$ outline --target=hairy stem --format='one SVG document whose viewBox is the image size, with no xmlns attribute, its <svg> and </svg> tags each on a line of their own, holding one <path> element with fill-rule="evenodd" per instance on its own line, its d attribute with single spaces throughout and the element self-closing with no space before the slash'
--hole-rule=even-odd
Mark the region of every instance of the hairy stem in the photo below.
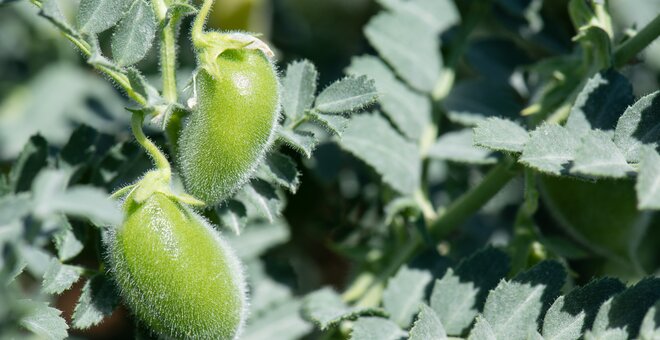
<svg viewBox="0 0 660 340">
<path fill-rule="evenodd" d="M 161 170 L 165 176 L 169 178 L 171 175 L 171 167 L 166 157 L 154 143 L 146 137 L 142 129 L 144 114 L 140 111 L 134 111 L 131 120 L 131 127 L 136 140 L 152 158 L 157 169 Z"/>
<path fill-rule="evenodd" d="M 634 36 L 617 47 L 614 53 L 614 65 L 618 68 L 624 65 L 632 58 L 640 52 L 657 38 L 660 34 L 660 14 L 649 23 Z"/>
<path fill-rule="evenodd" d="M 440 213 L 438 218 L 430 224 L 429 228 L 433 237 L 438 240 L 447 235 L 461 225 L 468 218 L 476 212 L 496 194 L 515 176 L 517 172 L 511 169 L 513 160 L 507 157 L 492 169 L 477 186 L 469 190 Z"/>
<path fill-rule="evenodd" d="M 161 42 L 160 47 L 160 58 L 163 88 L 163 96 L 166 101 L 172 103 L 177 103 L 176 72 L 176 32 L 177 18 L 171 18 L 166 26 L 163 27 L 160 38 Z M 166 19 L 168 7 L 163 0 L 156 0 L 152 2 L 159 21 L 162 22 Z"/>
<path fill-rule="evenodd" d="M 194 44 L 196 48 L 200 48 L 199 44 L 203 39 L 202 37 L 205 23 L 213 4 L 214 0 L 205 0 L 195 18 L 191 32 L 193 44 Z"/>
</svg>

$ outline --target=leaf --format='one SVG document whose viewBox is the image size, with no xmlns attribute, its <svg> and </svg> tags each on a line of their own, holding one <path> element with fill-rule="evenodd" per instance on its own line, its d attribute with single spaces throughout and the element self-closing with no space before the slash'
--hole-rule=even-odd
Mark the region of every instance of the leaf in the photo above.
<svg viewBox="0 0 660 340">
<path fill-rule="evenodd" d="M 323 288 L 310 294 L 305 298 L 302 310 L 305 318 L 311 320 L 323 330 L 333 326 L 344 320 L 353 320 L 361 316 L 384 316 L 383 310 L 372 308 L 349 307 L 345 305 L 340 296 L 330 288 Z"/>
<path fill-rule="evenodd" d="M 510 267 L 509 260 L 506 254 L 494 248 L 486 248 L 463 260 L 457 267 L 455 272 L 450 267 L 441 279 L 436 279 L 430 298 L 431 308 L 435 311 L 449 335 L 461 335 L 472 323 L 479 310 L 481 310 L 488 294 L 508 272 Z"/>
<path fill-rule="evenodd" d="M 477 124 L 474 130 L 474 144 L 488 148 L 493 150 L 516 153 L 521 153 L 523 149 L 530 137 L 528 132 L 516 123 L 507 119 L 492 117 Z"/>
<path fill-rule="evenodd" d="M 78 280 L 83 272 L 83 268 L 75 266 L 67 265 L 60 263 L 60 261 L 56 259 L 51 259 L 48 269 L 44 275 L 42 286 L 42 291 L 49 294 L 59 294 L 68 289 Z"/>
<path fill-rule="evenodd" d="M 601 306 L 594 323 L 593 328 L 585 333 L 584 338 L 586 340 L 625 340 L 629 339 L 628 333 L 625 329 L 619 328 L 607 329 L 608 321 L 607 316 L 611 310 L 613 299 L 612 297 Z"/>
<path fill-rule="evenodd" d="M 79 300 L 72 315 L 73 323 L 74 328 L 85 329 L 98 324 L 106 317 L 110 315 L 118 305 L 120 300 L 112 282 L 110 282 L 104 275 L 100 274 L 91 278 L 84 286 Z"/>
<path fill-rule="evenodd" d="M 631 106 L 627 108 L 623 114 L 619 119 L 614 134 L 614 142 L 623 152 L 627 161 L 636 163 L 641 161 L 643 153 L 643 146 L 647 145 L 657 149 L 659 145 L 657 140 L 660 140 L 660 92 L 655 92 L 641 98 Z"/>
<path fill-rule="evenodd" d="M 243 187 L 235 197 L 243 203 L 247 209 L 248 216 L 257 216 L 265 218 L 271 223 L 279 215 L 280 209 L 280 201 L 275 190 L 268 182 L 258 179 L 253 179 L 252 181 Z"/>
<path fill-rule="evenodd" d="M 450 132 L 443 134 L 430 148 L 427 155 L 431 158 L 446 160 L 462 163 L 473 164 L 491 164 L 496 163 L 497 159 L 493 156 L 491 151 L 482 147 L 473 145 L 473 133 L 472 129 L 462 129 L 464 130 Z"/>
<path fill-rule="evenodd" d="M 522 108 L 518 101 L 515 93 L 511 88 L 485 80 L 479 79 L 468 79 L 456 83 L 443 101 L 443 105 L 447 111 L 447 117 L 453 122 L 464 125 L 473 126 L 490 117 L 500 117 L 504 118 L 517 119 Z"/>
<path fill-rule="evenodd" d="M 430 28 L 436 34 L 440 33 L 452 26 L 460 22 L 460 15 L 453 2 L 449 0 L 410 0 L 406 1 L 398 0 L 379 0 L 378 2 L 391 11 L 395 11 L 409 15 L 422 22 Z"/>
<path fill-rule="evenodd" d="M 406 336 L 406 332 L 402 330 L 394 323 L 390 320 L 376 317 L 362 317 L 353 323 L 353 328 L 350 339 L 353 340 L 397 340 Z"/>
<path fill-rule="evenodd" d="M 545 261 L 518 275 L 510 281 L 503 281 L 489 294 L 485 304 L 483 314 L 485 319 L 489 322 L 497 339 L 508 339 L 512 340 L 527 339 L 528 335 L 537 329 L 537 322 L 558 294 L 565 280 L 565 273 L 563 268 L 559 263 L 551 261 Z"/>
<path fill-rule="evenodd" d="M 300 174 L 296 166 L 296 163 L 288 156 L 279 152 L 271 152 L 266 157 L 262 167 L 261 166 L 262 171 L 266 173 L 266 177 L 288 190 L 292 193 L 296 192 L 300 184 Z"/>
<path fill-rule="evenodd" d="M 45 18 L 55 25 L 59 29 L 63 32 L 72 36 L 78 37 L 79 35 L 69 24 L 65 18 L 61 11 L 57 0 L 44 0 L 41 5 L 41 9 L 39 15 Z"/>
<path fill-rule="evenodd" d="M 274 246 L 287 242 L 290 238 L 290 232 L 285 220 L 281 219 L 277 219 L 272 222 L 252 222 L 245 228 L 240 236 L 228 234 L 224 236 L 230 241 L 238 256 L 242 259 L 245 260 L 256 258 Z"/>
<path fill-rule="evenodd" d="M 625 338 L 633 338 L 637 336 L 641 325 L 647 312 L 660 298 L 660 278 L 649 277 L 643 279 L 633 286 L 625 290 L 601 306 L 599 310 L 591 330 L 592 335 L 596 338 L 603 337 L 603 335 L 612 332 L 621 333 L 625 334 Z"/>
<path fill-rule="evenodd" d="M 611 134 L 600 130 L 587 130 L 583 137 L 580 145 L 575 152 L 574 163 L 570 171 L 573 173 L 590 176 L 596 176 L 614 178 L 625 178 L 629 172 L 635 171 L 626 161 L 623 155 L 611 139 Z"/>
<path fill-rule="evenodd" d="M 112 56 L 116 63 L 121 66 L 131 65 L 143 59 L 151 47 L 156 31 L 156 19 L 151 5 L 144 0 L 136 0 L 130 8 L 125 16 L 118 25 L 111 42 Z"/>
<path fill-rule="evenodd" d="M 310 158 L 313 150 L 317 146 L 318 141 L 312 132 L 304 131 L 296 131 L 285 129 L 278 129 L 278 139 L 295 150 L 303 155 L 307 158 Z"/>
<path fill-rule="evenodd" d="M 375 81 L 375 85 L 379 95 L 378 100 L 381 105 L 383 111 L 392 121 L 397 128 L 407 137 L 411 139 L 419 139 L 423 131 L 431 121 L 431 103 L 429 98 L 412 90 L 396 78 L 392 72 L 379 58 L 372 56 L 360 56 L 352 59 L 351 64 L 346 71 L 350 74 L 359 75 L 366 75 Z"/>
<path fill-rule="evenodd" d="M 481 316 L 477 316 L 476 322 L 469 335 L 468 340 L 499 340 L 494 332 L 492 327 L 485 318 Z"/>
<path fill-rule="evenodd" d="M 13 164 L 8 177 L 10 188 L 12 192 L 20 192 L 29 190 L 35 178 L 41 169 L 47 165 L 48 151 L 48 145 L 46 141 L 41 135 L 38 134 L 31 137 L 28 142 L 24 145 L 23 149 Z"/>
<path fill-rule="evenodd" d="M 434 33 L 423 23 L 411 16 L 397 13 L 381 12 L 372 18 L 366 26 L 364 30 L 365 35 L 371 44 L 379 53 L 393 68 L 399 76 L 414 88 L 425 93 L 430 93 L 435 87 L 441 73 L 440 69 L 442 62 L 438 40 Z"/>
<path fill-rule="evenodd" d="M 600 72 L 588 80 L 586 84 L 579 94 L 571 111 L 568 120 L 565 125 L 568 130 L 580 135 L 591 129 L 608 130 L 614 130 L 620 116 L 624 111 L 633 101 L 632 87 L 628 80 L 622 75 L 615 71 Z"/>
<path fill-rule="evenodd" d="M 342 136 L 349 123 L 349 119 L 342 114 L 324 114 L 317 112 L 310 112 L 310 116 L 316 121 L 318 122 L 330 132 L 340 137 Z"/>
<path fill-rule="evenodd" d="M 656 340 L 660 338 L 660 301 L 653 306 L 649 309 L 644 318 L 642 324 L 640 328 L 639 340 Z"/>
<path fill-rule="evenodd" d="M 356 111 L 361 109 L 376 101 L 378 95 L 373 81 L 365 76 L 354 77 L 348 76 L 333 83 L 321 92 L 316 99 L 314 108 L 319 111 L 325 113 L 339 113 Z"/>
<path fill-rule="evenodd" d="M 221 225 L 230 229 L 234 234 L 239 235 L 245 226 L 247 219 L 247 211 L 244 204 L 239 201 L 232 199 L 223 202 L 215 209 L 220 219 Z"/>
<path fill-rule="evenodd" d="M 415 322 L 410 332 L 410 340 L 443 340 L 447 339 L 447 335 L 441 322 L 436 313 L 427 304 L 422 304 L 421 309 Z"/>
<path fill-rule="evenodd" d="M 637 180 L 635 187 L 637 195 L 637 207 L 640 209 L 660 209 L 660 156 L 653 148 L 649 148 L 642 152 L 642 158 L 639 169 Z"/>
<path fill-rule="evenodd" d="M 26 306 L 28 310 L 25 315 L 23 315 L 19 321 L 19 324 L 40 337 L 46 339 L 50 339 L 54 340 L 59 339 L 64 339 L 68 337 L 68 326 L 65 321 L 61 316 L 62 312 L 57 309 L 50 307 L 44 303 L 27 300 L 20 301 Z"/>
<path fill-rule="evenodd" d="M 138 70 L 133 67 L 128 67 L 126 72 L 129 82 L 131 86 L 135 91 L 146 99 L 149 106 L 153 106 L 164 103 L 164 99 L 160 97 L 158 90 L 154 88 Z M 164 119 L 164 124 L 168 121 Z"/>
<path fill-rule="evenodd" d="M 261 340 L 265 339 L 294 340 L 298 339 L 312 330 L 312 325 L 303 320 L 298 313 L 301 305 L 301 301 L 297 299 L 291 299 L 279 305 L 270 308 L 263 314 L 249 320 L 246 329 L 240 338 L 243 340 Z"/>
<path fill-rule="evenodd" d="M 0 226 L 8 225 L 13 222 L 19 221 L 30 213 L 32 209 L 32 202 L 30 196 L 27 194 L 21 194 L 17 195 L 8 195 L 0 197 Z"/>
<path fill-rule="evenodd" d="M 583 287 L 578 287 L 571 291 L 568 295 L 560 297 L 552 304 L 545 316 L 543 323 L 543 337 L 547 340 L 564 340 L 579 339 L 584 331 L 591 327 L 600 306 L 607 300 L 614 295 L 622 291 L 625 287 L 620 281 L 610 278 L 603 278 L 592 281 Z"/>
<path fill-rule="evenodd" d="M 376 114 L 365 114 L 353 117 L 348 128 L 340 142 L 340 146 L 373 167 L 392 188 L 404 194 L 411 194 L 417 189 L 420 179 L 420 156 L 416 145 L 404 139 L 380 116 Z"/>
<path fill-rule="evenodd" d="M 384 309 L 390 314 L 390 319 L 403 328 L 407 328 L 410 324 L 414 316 L 419 311 L 419 305 L 422 301 L 427 287 L 432 278 L 429 272 L 416 269 L 411 269 L 404 265 L 397 273 L 397 274 L 388 280 L 386 289 L 383 292 L 382 300 Z"/>
<path fill-rule="evenodd" d="M 93 34 L 102 32 L 113 26 L 123 17 L 125 12 L 129 7 L 133 0 L 81 0 L 78 14 L 77 15 L 77 25 L 79 30 L 84 33 Z"/>
<path fill-rule="evenodd" d="M 545 123 L 531 133 L 530 139 L 523 149 L 523 152 L 519 160 L 522 163 L 537 170 L 555 175 L 559 175 L 566 171 L 565 169 L 573 159 L 575 152 L 579 145 L 579 139 L 567 129 L 558 125 Z"/>
<path fill-rule="evenodd" d="M 67 261 L 78 255 L 83 249 L 86 238 L 85 229 L 71 226 L 65 216 L 62 217 L 65 227 L 58 231 L 54 236 L 55 245 L 60 261 Z"/>
<path fill-rule="evenodd" d="M 283 110 L 286 116 L 290 119 L 295 121 L 304 115 L 305 111 L 311 108 L 314 101 L 318 77 L 318 73 L 312 63 L 307 60 L 293 62 L 289 64 L 282 82 L 283 88 L 281 101 Z"/>
</svg>

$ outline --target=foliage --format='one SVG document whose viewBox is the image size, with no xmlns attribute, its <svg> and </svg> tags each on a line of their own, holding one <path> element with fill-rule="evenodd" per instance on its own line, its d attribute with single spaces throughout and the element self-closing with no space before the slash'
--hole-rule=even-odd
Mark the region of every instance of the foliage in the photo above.
<svg viewBox="0 0 660 340">
<path fill-rule="evenodd" d="M 217 227 L 242 261 L 250 298 L 249 317 L 241 338 L 406 339 L 656 339 L 660 333 L 659 231 L 656 210 L 660 208 L 660 105 L 657 38 L 660 34 L 660 16 L 620 11 L 622 0 L 511 1 L 507 0 L 378 0 L 376 6 L 330 2 L 317 6 L 347 6 L 371 17 L 341 63 L 318 57 L 311 61 L 285 38 L 300 31 L 315 37 L 306 48 L 334 56 L 336 43 L 322 40 L 339 30 L 340 21 L 317 25 L 304 23 L 307 5 L 289 1 L 274 1 L 274 31 L 264 37 L 278 47 L 280 96 L 275 128 L 257 150 L 248 150 L 256 166 L 239 174 L 241 187 L 223 193 L 223 201 L 207 206 L 187 192 L 180 177 L 179 136 L 198 106 L 198 66 L 208 65 L 226 46 L 272 52 L 265 43 L 251 35 L 201 30 L 212 0 L 199 7 L 189 0 L 81 0 L 79 6 L 59 0 L 0 1 L 0 29 L 10 33 L 0 47 L 0 71 L 8 74 L 0 89 L 0 337 L 19 338 L 31 333 L 43 338 L 62 339 L 70 335 L 88 336 L 121 315 L 121 292 L 108 262 L 107 236 L 127 219 L 120 199 L 127 194 L 147 198 L 164 178 L 168 186 L 159 192 Z M 131 314 L 123 327 L 142 339 L 156 336 Z M 645 0 L 635 0 L 628 7 L 645 8 Z M 68 293 L 77 303 L 63 306 Z M 220 109 L 231 100 L 211 104 Z"/>
</svg>

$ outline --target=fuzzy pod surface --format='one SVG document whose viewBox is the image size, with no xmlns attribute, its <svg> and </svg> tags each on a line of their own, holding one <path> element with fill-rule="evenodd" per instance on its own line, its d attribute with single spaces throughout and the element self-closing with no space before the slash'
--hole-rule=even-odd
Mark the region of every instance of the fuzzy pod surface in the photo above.
<svg viewBox="0 0 660 340">
<path fill-rule="evenodd" d="M 241 333 L 247 309 L 244 277 L 240 263 L 230 246 L 211 225 L 193 211 L 161 193 L 155 193 L 141 203 L 129 205 L 124 223 L 107 237 L 110 264 L 115 280 L 126 303 L 141 322 L 151 330 L 166 337 L 193 339 L 234 339 Z"/>
<path fill-rule="evenodd" d="M 255 169 L 272 141 L 278 118 L 279 102 L 279 85 L 276 70 L 268 58 L 260 50 L 238 49 L 229 49 L 220 54 L 213 65 L 200 68 L 195 83 L 197 105 L 182 131 L 179 141 L 178 161 L 187 192 L 210 205 L 217 204 L 227 197 L 244 183 Z"/>
</svg>

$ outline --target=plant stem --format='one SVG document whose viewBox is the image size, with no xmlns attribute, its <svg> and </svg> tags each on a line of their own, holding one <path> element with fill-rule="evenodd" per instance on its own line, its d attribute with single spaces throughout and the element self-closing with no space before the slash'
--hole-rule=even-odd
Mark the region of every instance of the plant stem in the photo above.
<svg viewBox="0 0 660 340">
<path fill-rule="evenodd" d="M 203 40 L 202 35 L 203 37 L 203 31 L 206 19 L 212 7 L 214 0 L 205 0 L 202 6 L 197 14 L 192 27 L 191 33 L 193 44 L 196 48 L 200 48 L 199 44 Z"/>
<path fill-rule="evenodd" d="M 624 65 L 632 58 L 640 52 L 657 38 L 660 34 L 660 15 L 658 15 L 634 36 L 617 47 L 614 53 L 614 65 L 618 68 Z"/>
<path fill-rule="evenodd" d="M 168 179 L 171 175 L 171 167 L 166 157 L 154 143 L 146 137 L 142 129 L 144 114 L 140 111 L 134 111 L 131 120 L 131 127 L 136 140 L 152 158 L 157 169 L 161 170 Z"/>
<path fill-rule="evenodd" d="M 476 212 L 496 194 L 516 175 L 517 171 L 512 170 L 513 159 L 507 157 L 492 169 L 477 186 L 471 189 L 450 205 L 439 216 L 429 227 L 432 236 L 437 240 L 447 235 L 458 227 L 469 217 Z"/>
<path fill-rule="evenodd" d="M 176 32 L 177 18 L 173 17 L 169 21 L 167 25 L 163 27 L 161 34 L 160 58 L 163 87 L 163 96 L 166 101 L 170 103 L 177 103 L 176 71 Z M 166 18 L 168 8 L 163 0 L 156 0 L 152 2 L 159 21 L 163 22 Z"/>
</svg>

